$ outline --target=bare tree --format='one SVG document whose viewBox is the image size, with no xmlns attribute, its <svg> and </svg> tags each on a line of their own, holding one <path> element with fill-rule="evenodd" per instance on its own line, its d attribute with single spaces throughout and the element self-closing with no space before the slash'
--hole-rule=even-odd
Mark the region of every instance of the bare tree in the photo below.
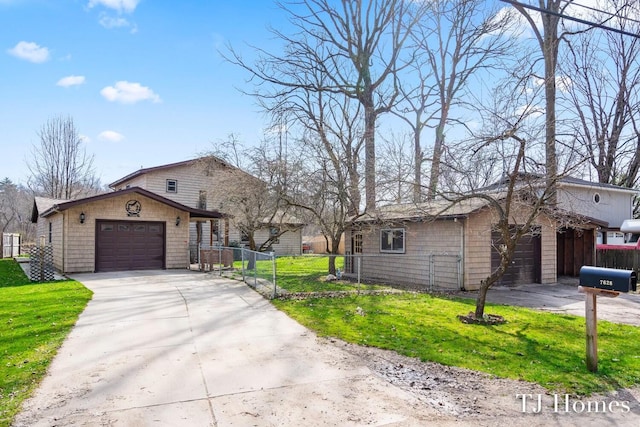
<svg viewBox="0 0 640 427">
<path fill-rule="evenodd" d="M 386 201 L 394 203 L 406 203 L 411 201 L 415 201 L 415 182 L 416 176 L 413 172 L 416 165 L 415 158 L 415 151 L 408 149 L 411 144 L 412 135 L 398 135 L 391 133 L 388 138 L 382 138 L 382 156 L 379 157 L 382 159 L 377 167 L 378 173 L 378 188 L 379 200 L 383 202 Z"/>
<path fill-rule="evenodd" d="M 375 141 L 376 121 L 378 117 L 392 108 L 398 95 L 396 73 L 411 60 L 411 55 L 404 52 L 403 48 L 413 28 L 420 19 L 425 9 L 421 3 L 407 0 L 373 0 L 369 2 L 342 0 L 336 4 L 328 0 L 304 0 L 280 5 L 287 14 L 298 32 L 293 36 L 288 36 L 277 30 L 272 31 L 286 45 L 283 56 L 259 50 L 261 56 L 255 65 L 248 64 L 232 49 L 230 61 L 248 70 L 259 83 L 268 83 L 280 87 L 283 91 L 302 89 L 308 92 L 330 92 L 359 101 L 363 108 L 365 151 L 365 189 L 366 209 L 374 209 L 376 204 Z M 322 86 L 317 86 L 314 81 L 300 81 L 298 75 L 313 75 L 315 70 L 323 74 Z"/>
<path fill-rule="evenodd" d="M 289 191 L 283 194 L 288 204 L 304 211 L 318 224 L 327 241 L 331 243 L 329 253 L 338 253 L 339 244 L 349 218 L 359 214 L 361 178 L 360 167 L 365 142 L 361 125 L 362 108 L 360 104 L 347 97 L 329 92 L 309 92 L 300 90 L 277 94 L 273 99 L 274 103 L 269 108 L 277 117 L 288 116 L 288 122 L 299 136 L 295 145 L 297 149 L 296 160 L 288 163 L 298 165 L 293 171 L 297 172 L 289 182 Z M 322 79 L 322 73 L 302 77 L 313 82 Z M 335 257 L 330 257 L 329 273 L 335 274 Z"/>
<path fill-rule="evenodd" d="M 18 210 L 19 196 L 18 187 L 8 178 L 6 178 L 0 182 L 0 239 L 2 234 L 5 233 L 16 221 L 19 212 Z M 3 248 L 4 239 L 1 239 L 0 244 L 0 254 L 4 253 Z"/>
<path fill-rule="evenodd" d="M 437 194 L 440 174 L 440 165 L 445 145 L 445 129 L 452 119 L 452 110 L 461 103 L 472 77 L 483 70 L 488 72 L 507 58 L 507 54 L 512 53 L 514 38 L 506 36 L 510 33 L 514 18 L 508 13 L 499 14 L 497 10 L 488 8 L 485 0 L 434 0 L 426 3 L 430 9 L 419 25 L 420 31 L 413 31 L 412 36 L 419 49 L 425 52 L 428 59 L 426 64 L 430 70 L 429 77 L 433 80 L 431 92 L 435 98 L 434 105 L 436 112 L 431 115 L 434 121 L 435 134 L 427 197 L 432 198 Z M 414 131 L 421 131 L 422 127 L 414 125 Z M 417 93 L 425 95 L 429 93 L 422 89 Z M 416 106 L 422 108 L 424 101 Z M 420 111 L 414 107 L 415 112 Z"/>
<path fill-rule="evenodd" d="M 450 179 L 463 183 L 463 188 L 441 195 L 453 204 L 467 203 L 472 200 L 479 200 L 491 210 L 493 217 L 492 230 L 500 235 L 500 241 L 494 248 L 499 256 L 499 263 L 481 283 L 476 301 L 475 319 L 483 319 L 487 293 L 490 288 L 501 279 L 511 264 L 519 241 L 523 236 L 537 233 L 535 223 L 542 213 L 555 217 L 555 212 L 550 200 L 557 177 L 552 180 L 547 180 L 537 148 L 543 141 L 544 124 L 537 120 L 540 113 L 535 101 L 538 96 L 530 78 L 511 78 L 503 81 L 494 90 L 491 102 L 478 103 L 484 124 L 477 133 L 472 135 L 463 148 L 467 154 L 467 166 L 460 163 L 456 169 L 449 165 Z M 475 187 L 487 181 L 477 178 L 473 165 L 490 157 L 491 161 L 503 175 L 492 186 Z"/>
<path fill-rule="evenodd" d="M 289 220 L 291 216 L 288 207 L 284 204 L 280 193 L 287 190 L 283 186 L 286 170 L 283 165 L 282 148 L 270 141 L 265 141 L 257 147 L 245 147 L 236 134 L 230 134 L 227 140 L 217 142 L 209 152 L 204 154 L 200 161 L 206 173 L 216 169 L 216 181 L 207 187 L 207 198 L 213 202 L 213 207 L 228 214 L 233 224 L 248 240 L 250 250 L 263 251 L 267 249 L 281 236 L 296 227 Z M 265 229 L 274 229 L 265 241 L 256 242 L 256 232 Z"/>
<path fill-rule="evenodd" d="M 617 184 L 629 187 L 636 186 L 640 164 L 640 135 L 636 130 L 637 115 L 640 110 L 640 69 L 638 62 L 640 55 L 640 40 L 626 35 L 602 31 L 592 31 L 586 34 L 582 34 L 567 42 L 567 54 L 561 66 L 565 74 L 571 76 L 567 89 L 568 104 L 567 113 L 576 116 L 574 131 L 581 151 L 595 171 L 599 182 Z M 640 12 L 637 3 L 630 5 L 621 0 L 611 0 L 606 3 L 612 5 L 618 12 L 609 23 L 629 32 L 639 33 L 640 26 L 635 18 Z M 605 20 L 596 14 L 593 19 L 599 21 Z"/>
<path fill-rule="evenodd" d="M 28 184 L 33 191 L 44 196 L 57 199 L 73 199 L 82 195 L 95 194 L 99 192 L 100 185 L 93 168 L 93 156 L 87 155 L 80 137 L 71 117 L 56 116 L 49 119 L 42 127 L 38 133 L 40 141 L 32 146 L 31 156 L 26 163 L 31 174 Z"/>
</svg>

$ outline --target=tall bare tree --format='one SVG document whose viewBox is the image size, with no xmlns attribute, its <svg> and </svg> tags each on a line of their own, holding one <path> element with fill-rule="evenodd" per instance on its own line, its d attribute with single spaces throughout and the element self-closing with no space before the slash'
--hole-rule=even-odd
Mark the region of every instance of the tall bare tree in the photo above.
<svg viewBox="0 0 640 427">
<path fill-rule="evenodd" d="M 435 98 L 433 105 L 437 111 L 430 116 L 434 122 L 435 133 L 427 198 L 434 198 L 437 192 L 440 173 L 440 165 L 445 143 L 445 129 L 452 120 L 452 110 L 457 106 L 462 105 L 472 77 L 482 71 L 487 73 L 507 59 L 507 55 L 513 53 L 514 39 L 509 36 L 514 20 L 510 13 L 498 13 L 497 9 L 487 7 L 487 2 L 482 0 L 435 0 L 424 3 L 430 8 L 419 25 L 420 31 L 413 31 L 412 36 L 419 49 L 424 51 L 428 58 L 425 65 L 430 69 L 431 92 Z M 414 125 L 415 131 L 422 131 L 420 127 Z M 418 93 L 422 94 L 426 93 L 423 88 Z"/>
<path fill-rule="evenodd" d="M 565 33 L 559 34 L 559 28 L 561 21 L 561 16 L 574 0 L 538 0 L 537 10 L 529 8 L 518 2 L 508 1 L 528 22 L 540 47 L 544 63 L 544 74 L 543 78 L 545 94 L 545 158 L 546 174 L 551 183 L 556 180 L 558 169 L 558 163 L 556 137 L 556 105 L 557 89 L 556 84 L 558 57 L 560 41 L 565 37 Z M 536 18 L 537 14 L 541 17 L 542 29 L 538 26 Z"/>
<path fill-rule="evenodd" d="M 493 247 L 499 256 L 499 263 L 481 283 L 476 301 L 475 319 L 483 319 L 487 293 L 504 275 L 511 264 L 518 244 L 523 236 L 536 233 L 536 222 L 542 212 L 555 216 L 550 200 L 557 177 L 547 181 L 539 156 L 540 146 L 544 144 L 544 123 L 539 119 L 540 110 L 536 103 L 541 87 L 534 85 L 528 75 L 528 67 L 524 66 L 523 78 L 509 78 L 500 82 L 494 90 L 490 101 L 478 102 L 483 125 L 458 149 L 464 151 L 466 164 L 448 165 L 449 179 L 461 184 L 461 188 L 451 184 L 449 192 L 440 194 L 454 204 L 461 204 L 478 199 L 492 211 L 492 231 L 499 235 L 500 242 Z M 495 177 L 494 172 L 486 169 L 479 177 L 474 165 L 488 159 L 502 174 L 490 186 L 486 186 L 487 180 Z"/>
<path fill-rule="evenodd" d="M 363 108 L 360 103 L 339 93 L 320 91 L 311 92 L 301 89 L 289 91 L 278 92 L 271 98 L 263 98 L 263 106 L 277 118 L 277 122 L 283 117 L 287 118 L 287 125 L 296 136 L 296 151 L 291 154 L 298 160 L 288 162 L 299 165 L 294 170 L 298 172 L 289 182 L 289 191 L 285 195 L 288 204 L 304 211 L 320 226 L 320 230 L 330 244 L 329 253 L 338 253 L 339 246 L 348 218 L 359 215 L 361 196 L 361 164 L 365 142 L 362 121 Z M 320 71 L 299 77 L 321 87 L 324 76 Z M 329 272 L 335 274 L 335 257 L 330 257 Z M 266 100 L 272 101 L 269 105 Z"/>
<path fill-rule="evenodd" d="M 27 165 L 31 175 L 28 182 L 29 187 L 35 192 L 44 196 L 57 199 L 72 199 L 83 195 L 94 194 L 100 191 L 100 186 L 93 167 L 93 156 L 87 154 L 80 136 L 71 117 L 56 116 L 49 119 L 41 128 L 38 133 L 39 143 L 32 146 L 31 155 L 27 161 Z"/>
<path fill-rule="evenodd" d="M 425 10 L 423 3 L 406 0 L 372 0 L 367 2 L 343 0 L 336 2 L 325 0 L 303 0 L 298 2 L 282 3 L 281 8 L 288 15 L 297 32 L 294 36 L 273 29 L 274 34 L 286 44 L 284 54 L 276 54 L 259 50 L 261 56 L 255 65 L 248 64 L 232 49 L 230 61 L 248 70 L 261 83 L 268 83 L 281 87 L 284 91 L 298 88 L 310 92 L 324 91 L 338 94 L 358 101 L 363 108 L 365 151 L 365 191 L 366 209 L 374 209 L 376 201 L 375 144 L 376 121 L 380 115 L 389 111 L 396 101 L 398 94 L 395 74 L 411 60 L 411 54 L 404 52 L 403 48 L 416 23 L 420 20 Z M 312 74 L 313 69 L 324 74 L 323 86 L 319 87 L 313 82 L 300 82 L 296 76 Z"/>
<path fill-rule="evenodd" d="M 383 161 L 377 166 L 378 172 L 378 195 L 380 202 L 401 203 L 407 203 L 415 200 L 415 177 L 414 170 L 416 163 L 414 158 L 415 152 L 409 148 L 414 135 L 405 134 L 399 135 L 392 133 L 387 137 L 382 137 L 381 153 Z"/>
<path fill-rule="evenodd" d="M 567 113 L 577 118 L 574 129 L 579 148 L 595 172 L 599 182 L 634 187 L 637 182 L 640 165 L 640 135 L 637 130 L 636 120 L 640 109 L 640 39 L 608 31 L 595 30 L 578 35 L 567 42 L 567 52 L 560 66 L 565 74 L 571 77 L 566 92 L 568 104 Z M 640 25 L 635 18 L 640 12 L 640 7 L 637 2 L 630 3 L 622 0 L 609 0 L 604 2 L 617 11 L 616 15 L 608 20 L 608 24 L 632 33 L 640 33 Z M 591 18 L 595 21 L 602 21 L 606 18 L 597 13 Z"/>
</svg>

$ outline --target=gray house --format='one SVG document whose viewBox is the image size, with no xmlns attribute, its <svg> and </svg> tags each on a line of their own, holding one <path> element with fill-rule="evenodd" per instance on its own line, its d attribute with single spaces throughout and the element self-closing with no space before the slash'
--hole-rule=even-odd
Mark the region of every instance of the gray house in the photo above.
<svg viewBox="0 0 640 427">
<path fill-rule="evenodd" d="M 472 290 L 478 288 L 481 283 L 499 263 L 500 235 L 493 229 L 499 218 L 494 208 L 485 200 L 474 199 L 449 207 L 447 200 L 421 204 L 391 205 L 354 220 L 346 232 L 347 274 L 355 274 L 357 259 L 362 278 L 400 284 L 420 288 L 437 284 L 439 288 Z M 540 214 L 529 233 L 519 241 L 512 264 L 501 281 L 503 285 L 556 282 L 559 276 L 577 276 L 582 265 L 594 265 L 597 232 L 618 229 L 624 220 L 632 216 L 635 190 L 566 177 L 558 183 L 557 192 L 558 205 L 555 215 Z M 510 219 L 514 227 L 523 223 L 528 213 L 526 204 L 521 204 Z M 505 183 L 497 183 L 484 191 L 498 191 Z"/>
</svg>

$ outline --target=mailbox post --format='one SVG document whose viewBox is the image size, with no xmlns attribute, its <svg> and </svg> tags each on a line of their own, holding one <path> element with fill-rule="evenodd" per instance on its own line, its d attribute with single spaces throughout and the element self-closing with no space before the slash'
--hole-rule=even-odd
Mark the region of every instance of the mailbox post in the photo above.
<svg viewBox="0 0 640 427">
<path fill-rule="evenodd" d="M 583 266 L 580 270 L 580 282 L 579 291 L 586 294 L 585 308 L 586 330 L 586 359 L 587 369 L 592 372 L 597 372 L 597 307 L 596 303 L 598 295 L 611 298 L 616 297 L 622 292 L 636 291 L 637 279 L 635 271 L 627 270 L 621 270 L 587 266 Z"/>
</svg>

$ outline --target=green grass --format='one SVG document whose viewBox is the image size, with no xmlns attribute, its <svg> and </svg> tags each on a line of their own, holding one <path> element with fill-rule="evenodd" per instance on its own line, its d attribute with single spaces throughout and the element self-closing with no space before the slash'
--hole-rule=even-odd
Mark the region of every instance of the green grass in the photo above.
<svg viewBox="0 0 640 427">
<path fill-rule="evenodd" d="M 284 257 L 279 257 L 276 262 L 277 278 L 277 284 L 279 288 L 285 289 L 290 292 L 316 292 L 339 291 L 347 291 L 369 289 L 379 289 L 383 287 L 363 284 L 359 286 L 357 283 L 346 280 L 331 281 L 327 282 L 325 279 L 328 274 L 329 256 L 322 256 L 312 255 L 310 256 Z M 344 271 L 344 257 L 340 256 L 336 258 L 336 267 Z"/>
<path fill-rule="evenodd" d="M 379 289 L 389 288 L 385 286 L 363 284 L 359 285 L 355 282 L 347 280 L 327 281 L 325 279 L 329 270 L 329 256 L 313 255 L 304 255 L 302 256 L 285 256 L 276 258 L 276 277 L 277 287 L 292 293 L 347 291 Z M 259 278 L 273 281 L 273 267 L 270 260 L 257 260 L 255 270 L 246 270 L 245 275 L 250 278 L 255 275 Z M 236 279 L 241 280 L 242 261 L 234 261 L 234 272 L 227 276 Z M 339 255 L 336 259 L 336 267 L 344 271 L 344 257 Z M 244 260 L 246 269 L 249 261 Z"/>
<path fill-rule="evenodd" d="M 0 415 L 0 426 L 9 426 L 24 399 L 28 397 L 41 380 L 58 349 L 88 302 L 93 294 L 81 284 L 74 281 L 60 281 L 34 284 L 29 281 L 18 264 L 13 260 L 0 260 L 0 338 Z"/>
<path fill-rule="evenodd" d="M 551 391 L 583 395 L 640 384 L 640 328 L 601 321 L 598 327 L 599 373 L 588 372 L 585 363 L 585 318 L 540 312 L 529 309 L 495 305 L 487 305 L 486 313 L 503 315 L 509 323 L 496 326 L 467 325 L 460 322 L 455 316 L 473 311 L 475 302 L 471 300 L 441 298 L 423 294 L 401 294 L 384 296 L 354 296 L 340 299 L 318 298 L 299 301 L 274 301 L 275 305 L 302 324 L 323 336 L 332 336 L 353 343 L 394 350 L 401 354 L 429 361 L 486 372 L 500 377 L 525 380 L 538 383 Z M 365 315 L 357 314 L 363 310 Z"/>
</svg>

